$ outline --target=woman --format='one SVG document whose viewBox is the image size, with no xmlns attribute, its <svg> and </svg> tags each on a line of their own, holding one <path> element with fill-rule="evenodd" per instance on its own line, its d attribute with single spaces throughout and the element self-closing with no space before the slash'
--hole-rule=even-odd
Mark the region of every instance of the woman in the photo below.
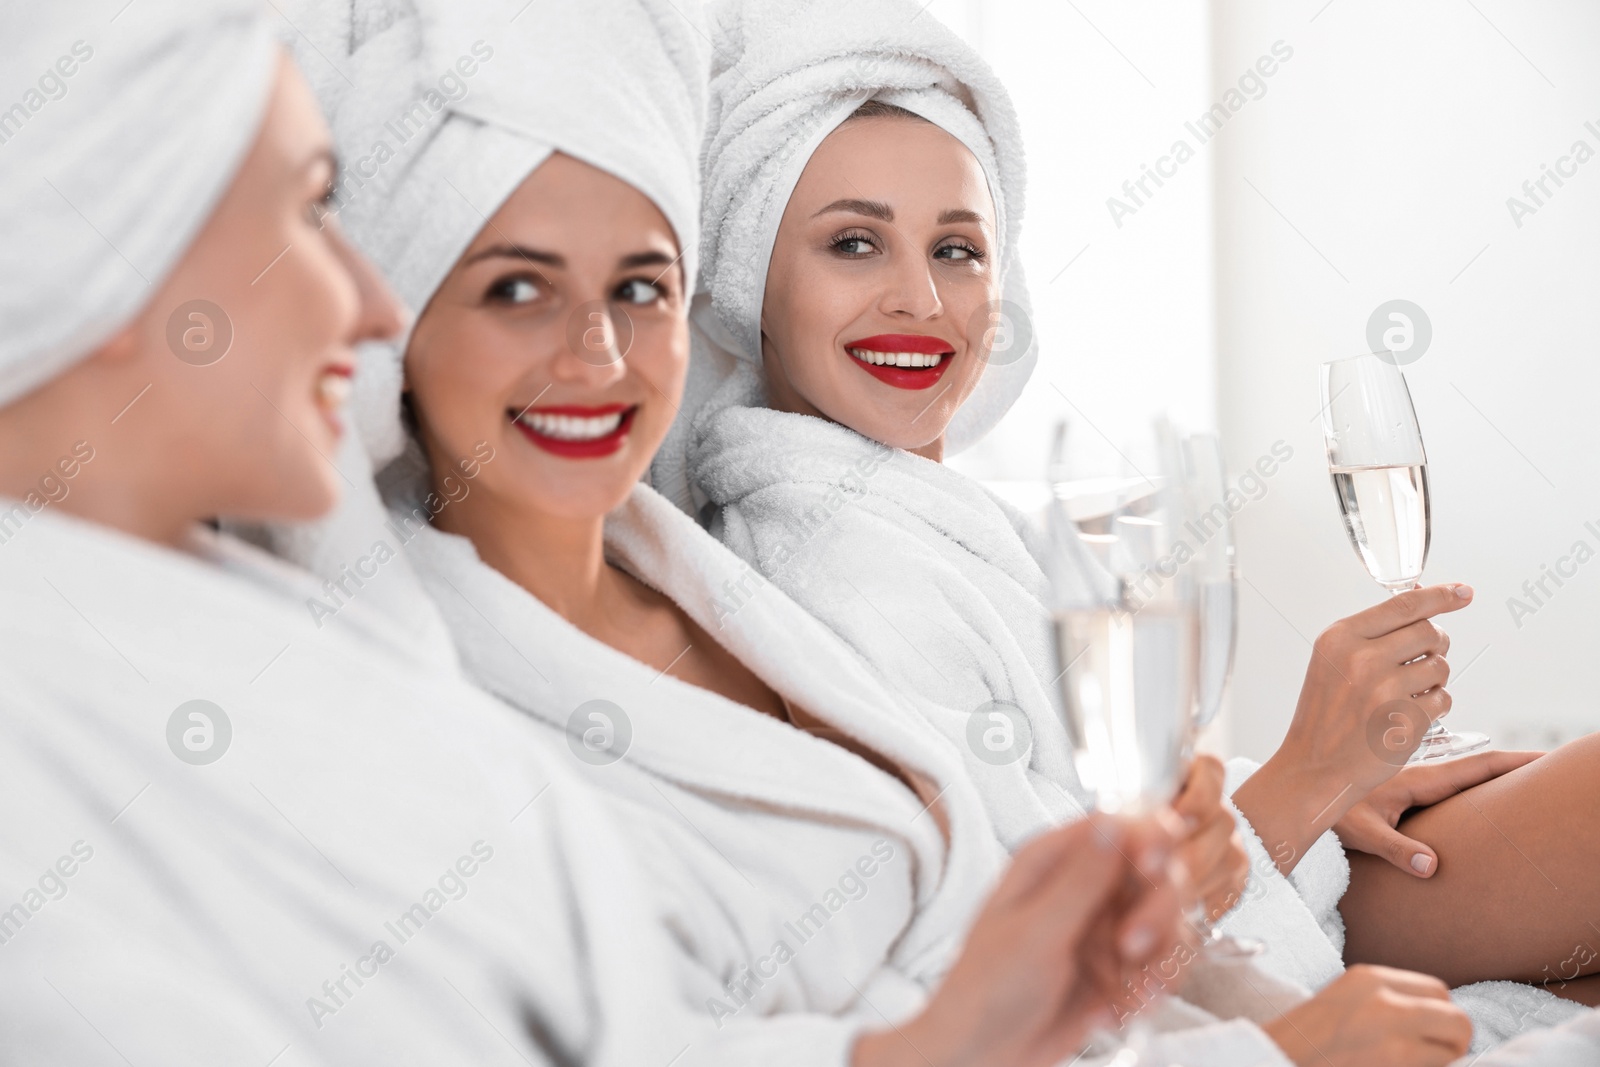
<svg viewBox="0 0 1600 1067">
<path fill-rule="evenodd" d="M 807 615 L 777 599 L 715 639 L 709 591 L 737 574 L 737 562 L 672 506 L 636 484 L 673 416 L 687 355 L 684 298 L 693 275 L 700 93 L 694 30 L 670 5 L 532 3 L 484 49 L 469 16 L 440 5 L 385 24 L 359 3 L 348 26 L 323 26 L 332 39 L 359 41 L 341 79 L 324 79 L 341 144 L 366 145 L 458 55 L 473 54 L 467 91 L 433 119 L 378 180 L 343 197 L 342 219 L 422 313 L 408 338 L 364 367 L 356 388 L 391 510 L 385 515 L 350 509 L 322 529 L 328 541 L 388 539 L 420 572 L 443 611 L 467 669 L 482 685 L 529 712 L 528 732 L 564 745 L 634 829 L 653 889 L 668 900 L 684 957 L 683 988 L 721 1041 L 763 1061 L 886 1064 L 923 1054 L 938 1062 L 1052 1062 L 1075 1049 L 1123 975 L 1175 950 L 1177 894 L 1160 856 L 1146 857 L 1155 888 L 1087 826 L 1049 836 L 1002 874 L 1003 853 L 938 742 L 913 730 L 831 736 L 833 723 L 894 701 Z M 1127 828 L 1129 856 L 1157 847 L 1163 832 L 1150 823 Z M 1247 1045 L 1256 1038 L 1240 1025 L 1216 1037 Z M 310 548 L 311 558 L 336 559 L 325 543 Z"/>
<path fill-rule="evenodd" d="M 320 591 L 309 576 L 208 529 L 215 516 L 296 521 L 327 512 L 345 484 L 333 466 L 355 346 L 399 329 L 399 309 L 375 273 L 320 216 L 336 169 L 327 130 L 305 81 L 274 40 L 275 17 L 255 2 L 138 3 L 0 10 L 0 66 L 36 79 L 8 120 L 0 185 L 0 587 L 0 808 L 0 868 L 9 873 L 0 933 L 6 1059 L 55 1063 L 130 1062 L 483 1063 L 512 1051 L 531 1063 L 663 1063 L 702 1028 L 679 1005 L 667 936 L 592 798 L 505 708 L 463 683 L 406 634 L 358 605 L 319 626 L 303 605 Z"/>
<path fill-rule="evenodd" d="M 776 10 L 749 3 L 725 3 L 713 84 L 713 127 L 707 143 L 706 254 L 711 313 L 698 314 L 701 399 L 684 403 L 688 466 L 668 448 L 655 479 L 693 511 L 704 505 L 713 530 L 767 580 L 827 622 L 964 753 L 998 829 L 1009 842 L 1082 803 L 1055 701 L 1044 575 L 1021 516 L 940 462 L 946 450 L 972 442 L 1000 417 L 1024 384 L 1035 354 L 1014 336 L 1027 317 L 1015 245 L 1021 206 L 1021 141 L 1003 88 L 970 50 L 912 7 L 821 2 Z M 1319 639 L 1295 721 L 1280 753 L 1234 792 L 1253 863 L 1245 905 L 1226 921 L 1271 943 L 1267 966 L 1315 988 L 1342 972 L 1336 907 L 1349 868 L 1330 828 L 1338 821 L 1352 846 L 1388 853 L 1417 874 L 1431 874 L 1437 857 L 1401 836 L 1381 814 L 1403 798 L 1427 803 L 1525 762 L 1527 755 L 1497 754 L 1401 774 L 1368 750 L 1365 725 L 1387 702 L 1405 699 L 1421 718 L 1448 711 L 1448 639 L 1428 620 L 1471 601 L 1466 587 L 1439 587 L 1410 594 L 1339 623 Z M 974 721 L 999 704 L 1021 709 L 1017 745 L 999 760 L 970 739 Z M 1498 1033 L 1490 1005 L 1480 1013 L 1482 1039 Z M 1016 345 L 992 354 L 996 332 Z"/>
</svg>

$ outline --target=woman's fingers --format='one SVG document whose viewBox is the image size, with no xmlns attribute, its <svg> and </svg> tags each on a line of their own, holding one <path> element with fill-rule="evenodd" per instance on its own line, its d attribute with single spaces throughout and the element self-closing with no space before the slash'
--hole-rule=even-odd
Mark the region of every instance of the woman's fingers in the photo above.
<svg viewBox="0 0 1600 1067">
<path fill-rule="evenodd" d="M 1371 643 L 1381 651 L 1383 659 L 1392 664 L 1403 664 L 1427 654 L 1444 655 L 1449 646 L 1448 635 L 1431 620 L 1423 619 L 1375 640 Z"/>
<path fill-rule="evenodd" d="M 1545 753 L 1534 751 L 1500 751 L 1496 750 L 1468 755 L 1434 764 L 1426 764 L 1407 768 L 1403 771 L 1413 804 L 1418 806 L 1431 805 L 1472 787 L 1494 779 L 1528 764 Z"/>
<path fill-rule="evenodd" d="M 1463 584 L 1451 584 L 1420 588 L 1402 593 L 1353 616 L 1349 620 L 1358 635 L 1365 638 L 1377 638 L 1439 614 L 1460 610 L 1470 604 L 1473 594 L 1471 587 Z"/>
<path fill-rule="evenodd" d="M 1223 765 L 1213 756 L 1201 754 L 1192 760 L 1184 788 L 1172 805 L 1178 814 L 1196 823 L 1202 823 L 1210 819 L 1220 807 L 1225 776 Z"/>
<path fill-rule="evenodd" d="M 1009 867 L 990 899 L 996 905 L 1018 905 L 1044 888 L 1062 863 L 1085 851 L 1099 852 L 1108 868 L 1120 862 L 1120 853 L 1128 845 L 1124 825 L 1113 819 L 1092 816 L 1041 834 L 1029 842 L 1015 854 Z"/>
<path fill-rule="evenodd" d="M 1438 868 L 1438 857 L 1432 848 L 1402 833 L 1388 823 L 1384 816 L 1370 806 L 1364 804 L 1351 811 L 1337 828 L 1342 843 L 1349 848 L 1383 858 L 1393 866 L 1413 876 L 1423 878 L 1431 877 Z"/>
<path fill-rule="evenodd" d="M 1441 656 L 1430 654 L 1422 658 L 1399 667 L 1396 676 L 1400 691 L 1407 694 L 1415 694 L 1422 693 L 1434 688 L 1442 688 L 1449 682 L 1450 668 L 1448 662 Z"/>
</svg>

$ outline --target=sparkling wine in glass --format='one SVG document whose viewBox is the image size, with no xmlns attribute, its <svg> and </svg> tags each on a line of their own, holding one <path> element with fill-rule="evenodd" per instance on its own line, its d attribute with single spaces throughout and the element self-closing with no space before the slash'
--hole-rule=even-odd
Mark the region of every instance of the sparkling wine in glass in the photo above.
<svg viewBox="0 0 1600 1067">
<path fill-rule="evenodd" d="M 1431 542 L 1431 512 L 1426 453 L 1408 386 L 1397 365 L 1378 354 L 1364 354 L 1322 364 L 1322 417 L 1330 472 L 1348 537 L 1369 574 L 1392 595 L 1418 587 Z M 1482 733 L 1453 733 L 1435 720 L 1409 761 L 1417 762 L 1454 756 L 1486 746 L 1490 739 Z"/>
<path fill-rule="evenodd" d="M 1192 577 L 1186 567 L 1170 566 L 1183 519 L 1181 469 L 1175 433 L 1162 421 L 1153 436 L 1158 460 L 1143 474 L 1130 478 L 1091 522 L 1092 534 L 1079 529 L 1058 489 L 1049 511 L 1053 616 L 1063 713 L 1079 777 L 1101 811 L 1139 813 L 1170 803 L 1183 782 L 1198 670 L 1198 617 Z M 1060 466 L 1066 439 L 1066 427 L 1058 431 L 1055 465 Z"/>
</svg>

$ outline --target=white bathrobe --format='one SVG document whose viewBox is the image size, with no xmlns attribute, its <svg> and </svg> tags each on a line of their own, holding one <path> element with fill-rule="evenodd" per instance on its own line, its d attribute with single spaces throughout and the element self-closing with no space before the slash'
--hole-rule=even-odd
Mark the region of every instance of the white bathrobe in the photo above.
<svg viewBox="0 0 1600 1067">
<path fill-rule="evenodd" d="M 617 797 L 653 882 L 681 905 L 680 934 L 701 965 L 720 974 L 725 988 L 704 1005 L 715 1024 L 764 1017 L 755 1030 L 814 1027 L 819 1047 L 845 1062 L 850 1042 L 864 1023 L 877 1028 L 915 1013 L 946 971 L 1006 857 L 953 752 L 816 621 L 751 571 L 662 496 L 641 485 L 607 522 L 606 545 L 610 561 L 664 594 L 795 707 L 892 761 L 934 798 L 950 822 L 947 844 L 926 804 L 897 777 L 835 743 L 667 675 L 589 637 L 479 559 L 470 541 L 426 527 L 417 530 L 405 551 L 443 610 L 466 668 L 485 689 L 524 709 L 541 729 L 579 751 L 587 729 L 608 729 L 617 761 L 588 768 L 590 781 Z M 1242 1021 L 1216 1027 L 1204 1040 L 1173 1045 L 1174 1052 L 1211 1048 L 1214 1062 L 1284 1062 L 1259 1028 Z M 1171 1002 L 1154 1017 L 1162 1028 L 1212 1019 L 1204 1013 Z M 776 1039 L 751 1033 L 752 1048 L 768 1049 Z"/>
<path fill-rule="evenodd" d="M 660 919 L 592 794 L 531 738 L 521 717 L 438 667 L 358 603 L 319 629 L 306 606 L 319 592 L 307 577 L 226 537 L 197 539 L 198 559 L 56 514 L 0 501 L 6 536 L 0 547 L 0 804 L 0 991 L 8 1062 L 103 1063 L 110 1047 L 131 1063 L 498 1063 L 510 1049 L 530 1063 L 667 1063 L 701 1028 L 686 1011 Z"/>
<path fill-rule="evenodd" d="M 1053 695 L 1046 582 L 1025 519 L 969 478 L 931 460 L 881 445 L 824 419 L 762 408 L 750 381 L 736 376 L 723 385 L 724 394 L 744 388 L 744 403 L 724 402 L 695 422 L 690 473 L 710 499 L 713 530 L 729 547 L 853 646 L 897 692 L 911 696 L 921 714 L 963 752 L 995 824 L 1013 846 L 1051 821 L 1051 793 L 1070 798 L 1078 792 Z M 1342 972 L 1343 927 L 1336 905 L 1348 884 L 1349 865 L 1334 834 L 1324 834 L 1286 881 L 1246 820 L 1239 819 L 1253 869 L 1241 903 L 1220 925 L 1226 931 L 1262 938 L 1270 947 L 1260 965 L 1280 978 L 1316 990 Z M 1483 983 L 1458 991 L 1458 1000 L 1475 1016 L 1477 1048 L 1571 1016 L 1579 1009 L 1538 989 L 1512 983 Z M 974 713 L 990 700 L 1018 704 L 1032 731 L 1032 745 L 1013 764 L 996 770 L 982 759 L 967 727 Z M 1229 768 L 1229 795 L 1254 767 L 1236 760 Z"/>
</svg>

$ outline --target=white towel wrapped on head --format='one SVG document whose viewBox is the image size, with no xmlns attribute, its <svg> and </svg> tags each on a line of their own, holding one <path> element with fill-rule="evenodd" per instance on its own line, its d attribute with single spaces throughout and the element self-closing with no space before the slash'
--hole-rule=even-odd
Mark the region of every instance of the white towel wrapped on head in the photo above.
<svg viewBox="0 0 1600 1067">
<path fill-rule="evenodd" d="M 6 92 L 21 91 L 18 98 L 0 100 L 0 396 L 0 408 L 38 387 L 106 341 L 148 303 L 208 219 L 255 138 L 276 76 L 279 52 L 260 0 L 215 0 L 200 5 L 173 0 L 141 0 L 135 6 L 106 1 L 0 5 L 0 58 L 7 73 Z"/>
<path fill-rule="evenodd" d="M 438 0 L 357 0 L 334 6 L 315 0 L 279 0 L 288 18 L 302 31 L 295 44 L 330 121 L 345 170 L 335 193 L 334 211 L 356 245 L 385 273 L 406 305 L 419 314 L 487 220 L 552 152 L 566 153 L 632 184 L 653 201 L 676 231 L 688 286 L 693 286 L 699 245 L 697 155 L 704 127 L 706 54 L 697 5 L 683 0 L 535 0 L 489 7 Z M 425 475 L 423 456 L 402 423 L 400 402 L 407 335 L 362 347 L 352 402 L 355 427 L 336 460 L 351 486 L 337 511 L 319 523 L 246 532 L 253 540 L 335 582 L 343 569 L 384 543 L 398 558 L 362 587 L 360 598 L 407 622 L 444 659 L 452 655 L 447 634 L 391 531 L 373 480 L 376 473 L 414 498 Z"/>
<path fill-rule="evenodd" d="M 961 140 L 982 166 L 997 210 L 997 262 L 1003 297 L 997 314 L 1026 321 L 1030 306 L 1017 243 L 1025 196 L 1025 166 L 1020 129 L 1009 96 L 989 66 L 967 44 L 909 0 L 804 0 L 782 4 L 726 0 L 711 6 L 713 43 L 710 117 L 704 152 L 703 282 L 723 331 L 701 330 L 680 416 L 652 466 L 651 484 L 692 514 L 699 505 L 686 457 L 696 420 L 756 389 L 760 379 L 760 315 L 773 243 L 790 195 L 817 146 L 862 104 L 874 99 L 908 109 Z M 1024 388 L 1038 356 L 1030 331 L 1017 322 L 1003 331 L 978 386 L 947 430 L 946 451 L 957 452 L 976 442 L 998 422 Z M 747 383 L 730 391 L 718 389 L 724 369 Z M 726 347 L 714 356 L 697 349 L 721 336 Z"/>
</svg>

